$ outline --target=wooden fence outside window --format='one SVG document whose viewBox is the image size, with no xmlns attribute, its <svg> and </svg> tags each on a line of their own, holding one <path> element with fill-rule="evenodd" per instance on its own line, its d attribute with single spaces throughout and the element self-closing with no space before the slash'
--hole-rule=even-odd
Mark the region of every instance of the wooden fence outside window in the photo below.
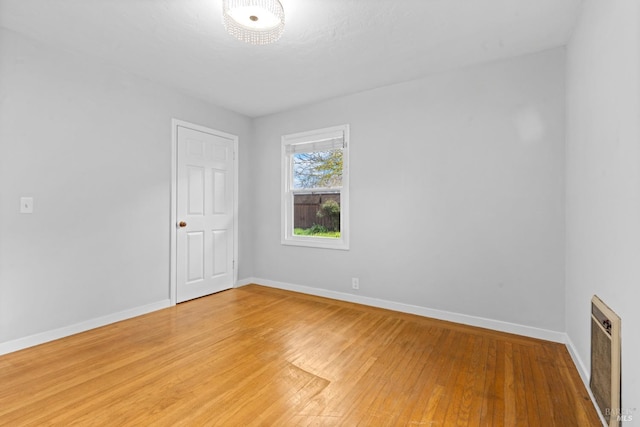
<svg viewBox="0 0 640 427">
<path fill-rule="evenodd" d="M 311 227 L 315 224 L 330 228 L 331 226 L 331 222 L 330 218 L 317 216 L 317 212 L 319 211 L 322 204 L 329 200 L 333 200 L 339 204 L 340 202 L 340 193 L 320 193 L 316 194 L 294 195 L 294 228 L 299 228 L 306 229 Z"/>
</svg>

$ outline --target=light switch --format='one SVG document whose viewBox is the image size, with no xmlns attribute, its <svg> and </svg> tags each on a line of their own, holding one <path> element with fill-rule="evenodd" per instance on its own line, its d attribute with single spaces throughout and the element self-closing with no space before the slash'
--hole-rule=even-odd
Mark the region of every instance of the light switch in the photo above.
<svg viewBox="0 0 640 427">
<path fill-rule="evenodd" d="M 25 213 L 29 214 L 33 213 L 33 197 L 21 197 L 20 202 L 20 213 Z"/>
</svg>

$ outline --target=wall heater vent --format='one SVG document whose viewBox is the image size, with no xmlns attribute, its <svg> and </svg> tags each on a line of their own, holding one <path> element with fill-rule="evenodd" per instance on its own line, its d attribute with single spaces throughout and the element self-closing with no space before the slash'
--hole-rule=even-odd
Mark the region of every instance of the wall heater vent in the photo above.
<svg viewBox="0 0 640 427">
<path fill-rule="evenodd" d="M 621 344 L 620 334 L 621 319 L 605 304 L 595 294 L 592 299 L 591 312 L 591 368 L 590 387 L 597 404 L 609 427 L 620 427 L 621 413 Z"/>
</svg>

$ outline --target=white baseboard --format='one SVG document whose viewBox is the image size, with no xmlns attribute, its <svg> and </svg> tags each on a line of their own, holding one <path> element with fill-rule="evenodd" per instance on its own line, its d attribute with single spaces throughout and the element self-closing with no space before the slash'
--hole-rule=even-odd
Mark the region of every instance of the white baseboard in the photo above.
<svg viewBox="0 0 640 427">
<path fill-rule="evenodd" d="M 572 359 L 576 367 L 586 389 L 597 412 L 604 427 L 608 426 L 606 420 L 601 412 L 599 407 L 593 394 L 590 388 L 590 375 L 577 350 L 570 337 L 565 333 L 565 344 Z"/>
<path fill-rule="evenodd" d="M 160 301 L 92 319 L 72 325 L 48 331 L 43 332 L 3 343 L 0 343 L 0 355 L 9 353 L 72 335 L 92 329 L 152 312 L 161 309 L 166 308 L 170 306 L 170 299 Z"/>
<path fill-rule="evenodd" d="M 236 288 L 248 285 L 253 283 L 257 283 L 254 281 L 257 279 L 253 278 L 244 278 L 246 279 L 241 279 L 237 280 L 234 286 L 234 288 Z"/>
<path fill-rule="evenodd" d="M 236 287 L 242 286 L 253 283 L 265 286 L 344 301 L 350 302 L 417 315 L 499 331 L 560 343 L 566 343 L 566 337 L 565 333 L 496 320 L 462 314 L 419 306 L 340 292 L 275 281 L 267 279 L 252 277 L 237 282 Z"/>
<path fill-rule="evenodd" d="M 585 365 L 579 355 L 577 350 L 569 336 L 565 333 L 565 341 L 564 341 L 570 355 L 574 362 L 582 380 L 586 387 L 589 388 L 589 374 L 587 369 Z"/>
</svg>

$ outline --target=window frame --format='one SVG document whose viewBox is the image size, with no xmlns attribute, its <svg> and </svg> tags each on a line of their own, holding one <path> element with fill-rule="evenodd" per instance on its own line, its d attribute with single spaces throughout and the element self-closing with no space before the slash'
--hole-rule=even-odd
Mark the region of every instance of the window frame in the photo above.
<svg viewBox="0 0 640 427">
<path fill-rule="evenodd" d="M 286 245 L 343 250 L 349 250 L 349 124 L 336 126 L 282 136 L 281 145 L 281 244 Z M 294 211 L 294 193 L 313 193 L 324 189 L 293 190 L 293 154 L 288 147 L 294 145 L 309 144 L 333 138 L 336 139 L 336 135 L 342 133 L 343 143 L 343 155 L 342 186 L 340 190 L 340 238 L 305 236 L 295 235 L 293 231 Z"/>
</svg>

